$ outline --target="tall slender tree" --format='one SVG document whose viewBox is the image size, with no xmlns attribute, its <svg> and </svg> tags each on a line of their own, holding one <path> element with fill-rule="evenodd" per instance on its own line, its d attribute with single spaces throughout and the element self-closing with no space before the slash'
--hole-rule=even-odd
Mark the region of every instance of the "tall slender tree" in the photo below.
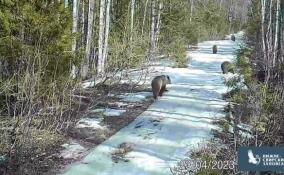
<svg viewBox="0 0 284 175">
<path fill-rule="evenodd" d="M 64 0 L 64 5 L 66 9 L 69 5 L 69 1 L 68 0 Z"/>
<path fill-rule="evenodd" d="M 74 55 L 76 50 L 77 44 L 77 39 L 76 35 L 78 31 L 78 10 L 79 0 L 73 0 L 73 18 L 72 33 L 75 35 L 72 43 L 72 51 Z M 72 69 L 71 71 L 71 75 L 74 79 L 76 77 L 77 71 L 75 66 L 72 62 L 71 65 Z"/>
<path fill-rule="evenodd" d="M 131 17 L 130 32 L 130 39 L 132 42 L 133 33 L 134 21 L 135 7 L 135 0 L 131 0 Z"/>
<path fill-rule="evenodd" d="M 266 17 L 265 19 L 266 13 L 266 0 L 261 0 L 261 34 L 262 42 L 262 46 L 264 57 L 266 60 L 267 58 L 267 54 L 266 50 L 267 52 L 266 46 L 265 31 L 265 21 Z"/>
<path fill-rule="evenodd" d="M 276 9 L 275 30 L 274 44 L 273 59 L 272 66 L 275 67 L 276 61 L 276 57 L 278 56 L 279 50 L 280 33 L 280 24 L 281 20 L 280 15 L 280 0 L 277 0 L 276 5 Z"/>
<path fill-rule="evenodd" d="M 108 51 L 108 40 L 109 36 L 110 20 L 110 10 L 111 0 L 106 0 L 106 4 L 105 17 L 105 25 L 104 42 L 103 52 L 102 67 L 102 73 L 105 73 L 105 65 L 107 61 Z"/>
<path fill-rule="evenodd" d="M 100 8 L 99 25 L 99 29 L 98 46 L 98 54 L 97 67 L 96 72 L 97 70 L 97 75 L 103 74 L 104 72 L 103 61 L 104 63 L 103 56 L 104 50 L 104 46 L 105 28 L 105 8 L 106 0 L 101 0 L 100 3 Z"/>
<path fill-rule="evenodd" d="M 151 24 L 150 39 L 150 50 L 152 53 L 155 52 L 156 48 L 156 41 L 155 37 L 156 39 L 155 33 L 156 35 L 156 0 L 152 0 L 151 5 Z"/>
<path fill-rule="evenodd" d="M 95 58 L 90 58 L 91 48 L 93 41 L 93 32 L 94 20 L 95 4 L 95 0 L 89 0 L 88 11 L 88 20 L 87 35 L 86 40 L 85 57 L 84 66 L 81 67 L 83 67 L 82 76 L 83 78 L 87 76 L 87 73 L 89 69 L 90 59 L 93 59 L 92 60 L 93 63 Z"/>
<path fill-rule="evenodd" d="M 145 4 L 144 5 L 143 17 L 142 26 L 142 34 L 144 34 L 145 23 L 147 15 L 148 4 L 149 0 L 146 0 Z"/>
</svg>

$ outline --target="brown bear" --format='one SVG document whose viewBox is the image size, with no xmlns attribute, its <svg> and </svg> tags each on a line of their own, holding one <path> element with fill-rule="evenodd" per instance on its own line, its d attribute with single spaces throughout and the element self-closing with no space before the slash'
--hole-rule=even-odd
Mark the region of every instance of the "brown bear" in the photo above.
<svg viewBox="0 0 284 175">
<path fill-rule="evenodd" d="M 213 54 L 216 54 L 217 52 L 217 45 L 213 45 L 212 50 L 213 50 Z"/>
<path fill-rule="evenodd" d="M 154 99 L 157 99 L 158 96 L 162 96 L 163 92 L 166 91 L 167 91 L 166 86 L 167 84 L 171 84 L 171 80 L 169 76 L 167 75 L 160 75 L 162 76 L 157 76 L 153 79 L 151 84 L 152 88 L 153 95 Z"/>
<path fill-rule="evenodd" d="M 231 35 L 231 40 L 234 41 L 236 40 L 235 35 Z"/>
<path fill-rule="evenodd" d="M 234 73 L 234 71 L 233 64 L 227 61 L 225 61 L 221 64 L 221 68 L 223 72 L 223 74 L 225 74 L 229 72 Z"/>
</svg>

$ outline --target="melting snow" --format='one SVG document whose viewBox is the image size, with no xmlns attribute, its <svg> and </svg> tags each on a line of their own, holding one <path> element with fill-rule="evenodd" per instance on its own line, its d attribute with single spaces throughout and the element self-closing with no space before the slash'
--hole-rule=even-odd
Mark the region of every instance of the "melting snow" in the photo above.
<svg viewBox="0 0 284 175">
<path fill-rule="evenodd" d="M 67 143 L 62 145 L 65 149 L 61 151 L 60 156 L 64 158 L 65 159 L 76 159 L 82 156 L 82 152 L 83 153 L 88 150 L 82 146 L 78 143 L 72 141 L 71 143 Z"/>
<path fill-rule="evenodd" d="M 122 100 L 122 101 L 127 102 L 141 102 L 145 100 L 146 100 L 147 97 L 152 95 L 152 93 L 150 92 L 139 92 L 137 93 L 127 93 L 123 95 L 118 96 L 123 99 Z"/>
<path fill-rule="evenodd" d="M 79 120 L 76 126 L 76 128 L 87 128 L 100 129 L 104 129 L 105 127 L 101 125 L 101 121 L 99 119 L 93 118 L 84 118 L 80 120 Z"/>
<path fill-rule="evenodd" d="M 119 116 L 123 114 L 123 113 L 127 111 L 123 109 L 119 109 L 105 108 L 98 108 L 100 109 L 95 109 L 91 111 L 95 113 L 102 112 L 103 115 L 106 116 Z"/>
<path fill-rule="evenodd" d="M 187 152 L 197 148 L 204 142 L 206 142 L 212 138 L 211 130 L 217 128 L 212 122 L 217 119 L 226 115 L 221 111 L 227 103 L 222 100 L 222 93 L 226 93 L 228 89 L 224 84 L 224 78 L 220 66 L 223 61 L 232 61 L 235 57 L 235 52 L 241 43 L 240 38 L 243 35 L 239 32 L 236 36 L 236 43 L 230 40 L 210 41 L 203 42 L 198 44 L 198 49 L 187 54 L 192 58 L 188 68 L 173 68 L 159 65 L 151 67 L 155 70 L 147 79 L 148 84 L 154 75 L 167 74 L 172 78 L 172 84 L 168 86 L 168 91 L 154 103 L 134 121 L 97 147 L 88 155 L 84 158 L 83 162 L 72 166 L 67 169 L 65 175 L 114 175 L 171 175 L 170 168 L 179 160 L 185 158 Z M 126 142 L 131 142 L 135 144 L 132 151 L 126 155 L 128 162 L 122 161 L 115 163 L 111 160 L 112 151 L 121 144 Z M 128 94 L 122 97 L 124 101 L 137 101 L 145 99 L 147 95 L 151 95 L 150 91 L 149 93 Z M 212 45 L 218 44 L 218 54 L 212 54 Z"/>
<path fill-rule="evenodd" d="M 94 81 L 90 81 L 82 83 L 82 88 L 86 89 L 87 88 L 94 87 L 95 83 Z"/>
</svg>

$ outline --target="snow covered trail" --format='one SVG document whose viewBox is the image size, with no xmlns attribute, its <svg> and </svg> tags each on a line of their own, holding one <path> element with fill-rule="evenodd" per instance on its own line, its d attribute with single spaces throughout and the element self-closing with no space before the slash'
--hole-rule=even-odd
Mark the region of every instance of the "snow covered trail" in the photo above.
<svg viewBox="0 0 284 175">
<path fill-rule="evenodd" d="M 223 82 L 220 65 L 224 60 L 232 61 L 235 57 L 234 53 L 238 46 L 240 34 L 239 34 L 235 43 L 229 40 L 209 41 L 200 43 L 198 50 L 188 53 L 192 59 L 188 68 L 175 68 L 165 67 L 164 71 L 158 74 L 168 74 L 172 80 L 172 84 L 168 86 L 168 91 L 135 120 L 129 125 L 122 129 L 106 141 L 92 150 L 80 163 L 71 166 L 66 170 L 64 174 L 69 175 L 167 175 L 171 174 L 170 167 L 173 167 L 177 161 L 183 158 L 188 151 L 198 148 L 198 144 L 208 140 L 212 137 L 211 133 L 211 129 L 216 127 L 211 122 L 225 115 L 222 111 L 226 102 L 222 100 L 222 93 L 228 91 Z M 126 154 L 125 161 L 119 161 L 116 164 L 112 159 L 112 154 L 121 143 L 130 143 L 133 149 Z M 218 54 L 212 54 L 212 45 L 218 44 Z"/>
</svg>

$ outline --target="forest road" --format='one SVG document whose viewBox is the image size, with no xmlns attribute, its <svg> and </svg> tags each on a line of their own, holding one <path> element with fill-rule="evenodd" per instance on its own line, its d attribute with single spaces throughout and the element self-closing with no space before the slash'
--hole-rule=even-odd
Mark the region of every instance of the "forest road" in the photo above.
<svg viewBox="0 0 284 175">
<path fill-rule="evenodd" d="M 171 77 L 172 83 L 168 87 L 168 91 L 148 108 L 148 110 L 142 113 L 137 119 L 91 151 L 81 162 L 71 165 L 64 171 L 64 175 L 167 175 L 171 174 L 170 167 L 173 167 L 180 159 L 185 158 L 186 153 L 198 148 L 200 144 L 204 144 L 213 137 L 211 130 L 217 127 L 211 122 L 225 115 L 222 111 L 224 107 L 227 103 L 222 100 L 222 93 L 226 92 L 227 88 L 224 84 L 223 76 L 220 66 L 223 61 L 232 61 L 235 57 L 235 52 L 239 47 L 241 33 L 238 33 L 236 42 L 229 40 L 207 41 L 198 44 L 199 50 L 188 52 L 188 55 L 192 58 L 187 68 L 167 68 L 163 74 L 167 74 Z M 124 157 L 113 157 L 113 154 L 122 143 L 126 143 L 128 148 Z M 215 43 L 218 47 L 218 54 L 212 54 L 212 47 Z"/>
</svg>

